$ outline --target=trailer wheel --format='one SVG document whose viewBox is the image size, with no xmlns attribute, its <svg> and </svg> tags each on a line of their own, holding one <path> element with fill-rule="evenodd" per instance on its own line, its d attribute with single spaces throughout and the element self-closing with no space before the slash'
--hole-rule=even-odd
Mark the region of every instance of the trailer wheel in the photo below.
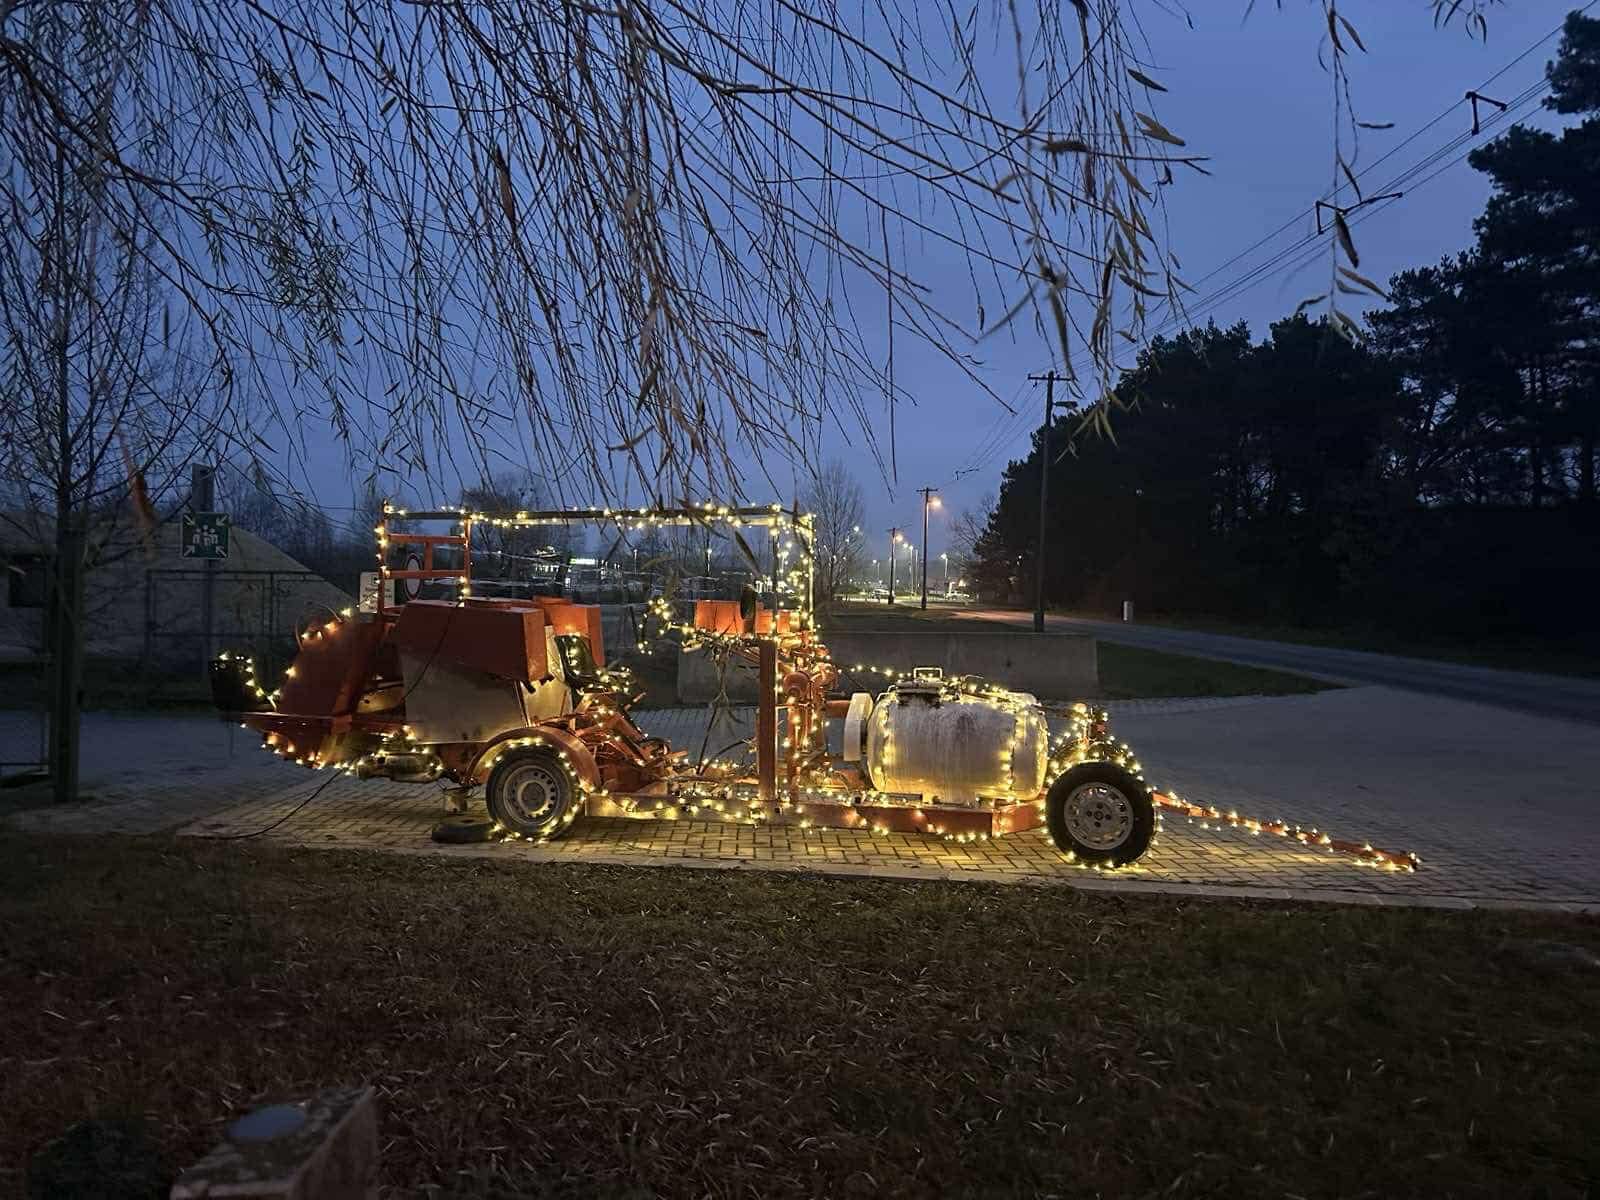
<svg viewBox="0 0 1600 1200">
<path fill-rule="evenodd" d="M 1154 831 L 1154 809 L 1150 788 L 1131 772 L 1107 762 L 1090 762 L 1073 767 L 1057 779 L 1048 792 L 1046 803 L 1047 828 L 1056 847 L 1084 862 L 1121 866 L 1139 859 L 1147 850 Z"/>
<path fill-rule="evenodd" d="M 489 775 L 485 789 L 486 802 L 491 817 L 512 834 L 531 839 L 549 839 L 564 834 L 576 813 L 576 791 L 572 775 L 553 752 L 546 750 L 513 751 L 500 758 Z"/>
</svg>

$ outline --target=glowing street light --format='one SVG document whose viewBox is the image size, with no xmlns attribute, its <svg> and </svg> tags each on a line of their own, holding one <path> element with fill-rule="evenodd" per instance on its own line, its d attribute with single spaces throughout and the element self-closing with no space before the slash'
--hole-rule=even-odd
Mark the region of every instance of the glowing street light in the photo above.
<svg viewBox="0 0 1600 1200">
<path fill-rule="evenodd" d="M 934 487 L 925 487 L 918 490 L 922 497 L 922 512 L 923 540 L 924 546 L 921 576 L 921 600 L 920 607 L 925 611 L 927 607 L 927 552 L 929 520 L 929 511 L 942 507 L 942 502 Z"/>
</svg>

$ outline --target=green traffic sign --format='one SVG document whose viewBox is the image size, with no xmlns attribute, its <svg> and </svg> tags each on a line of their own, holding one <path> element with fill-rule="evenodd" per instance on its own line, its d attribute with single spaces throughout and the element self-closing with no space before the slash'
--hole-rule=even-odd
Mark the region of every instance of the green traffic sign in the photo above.
<svg viewBox="0 0 1600 1200">
<path fill-rule="evenodd" d="M 185 513 L 182 518 L 182 532 L 181 555 L 187 559 L 225 560 L 229 557 L 231 522 L 229 515 L 222 513 L 207 512 L 203 513 Z"/>
</svg>

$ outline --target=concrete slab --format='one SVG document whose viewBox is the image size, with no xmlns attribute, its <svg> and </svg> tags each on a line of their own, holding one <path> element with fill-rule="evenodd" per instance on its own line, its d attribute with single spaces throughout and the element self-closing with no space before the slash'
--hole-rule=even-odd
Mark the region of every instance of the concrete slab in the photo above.
<svg viewBox="0 0 1600 1200">
<path fill-rule="evenodd" d="M 159 715 L 89 712 L 82 717 L 81 789 L 90 799 L 63 809 L 50 805 L 5 813 L 17 803 L 36 803 L 30 795 L 0 793 L 0 825 L 64 832 L 152 833 L 175 828 L 230 801 L 266 796 L 304 778 L 304 771 L 260 750 L 260 737 L 214 715 Z M 38 737 L 35 713 L 0 709 L 0 760 L 34 754 Z"/>
</svg>

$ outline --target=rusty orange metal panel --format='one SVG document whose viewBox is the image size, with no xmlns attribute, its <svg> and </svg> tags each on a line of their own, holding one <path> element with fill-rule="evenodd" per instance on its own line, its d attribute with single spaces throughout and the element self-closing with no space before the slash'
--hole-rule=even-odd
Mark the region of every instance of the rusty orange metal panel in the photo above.
<svg viewBox="0 0 1600 1200">
<path fill-rule="evenodd" d="M 696 600 L 695 605 L 694 627 L 711 632 L 737 634 L 742 632 L 743 624 L 739 602 L 735 600 Z"/>
<path fill-rule="evenodd" d="M 485 780 L 500 754 L 519 748 L 518 743 L 531 738 L 538 739 L 537 744 L 557 750 L 564 755 L 567 766 L 571 769 L 581 787 L 588 789 L 600 788 L 609 782 L 603 778 L 590 748 L 572 732 L 548 724 L 505 731 L 481 747 L 462 776 L 475 783 Z"/>
<path fill-rule="evenodd" d="M 537 597 L 536 601 L 541 607 L 552 630 L 558 634 L 574 634 L 584 636 L 588 641 L 595 664 L 602 667 L 605 663 L 600 606 L 576 604 L 563 598 L 553 597 Z"/>
<path fill-rule="evenodd" d="M 788 610 L 779 610 L 775 612 L 771 609 L 763 607 L 757 611 L 754 632 L 759 635 L 768 635 L 775 632 L 780 634 L 791 632 L 792 626 L 792 612 Z"/>
<path fill-rule="evenodd" d="M 537 606 L 507 605 L 485 606 L 414 600 L 401 607 L 390 641 L 425 658 L 439 657 L 467 668 L 531 684 L 543 679 L 548 672 L 545 651 L 545 615 Z"/>
<path fill-rule="evenodd" d="M 383 630 L 378 622 L 342 621 L 335 629 L 304 641 L 281 686 L 277 708 L 279 712 L 312 716 L 342 716 L 352 712 L 361 689 L 372 672 L 375 648 Z"/>
</svg>

